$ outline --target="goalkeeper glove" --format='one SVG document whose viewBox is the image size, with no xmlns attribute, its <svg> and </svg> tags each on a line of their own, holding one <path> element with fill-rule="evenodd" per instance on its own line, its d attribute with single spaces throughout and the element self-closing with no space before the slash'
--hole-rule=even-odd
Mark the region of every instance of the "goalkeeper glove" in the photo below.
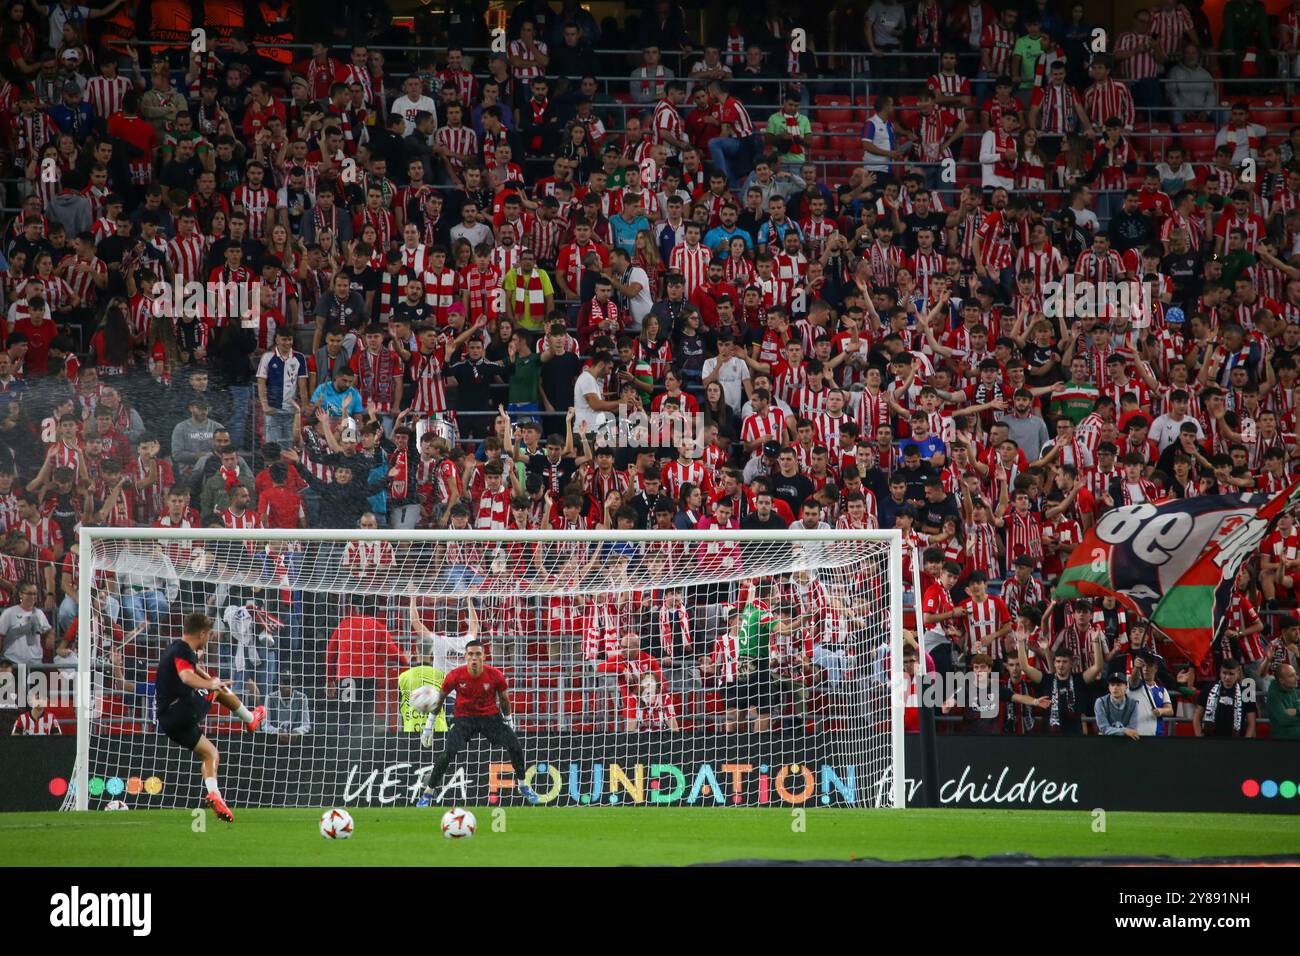
<svg viewBox="0 0 1300 956">
<path fill-rule="evenodd" d="M 514 719 L 513 714 L 509 715 L 505 715 L 503 719 L 506 726 L 513 730 L 515 729 Z"/>
<path fill-rule="evenodd" d="M 437 715 L 436 712 L 428 715 L 425 725 L 420 738 L 421 745 L 427 749 L 431 749 L 433 745 L 434 735 L 434 727 Z"/>
</svg>

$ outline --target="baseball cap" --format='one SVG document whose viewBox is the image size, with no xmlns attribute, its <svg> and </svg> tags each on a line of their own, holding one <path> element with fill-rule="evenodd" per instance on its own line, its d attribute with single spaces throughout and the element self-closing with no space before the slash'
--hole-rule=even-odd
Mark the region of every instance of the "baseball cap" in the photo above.
<svg viewBox="0 0 1300 956">
<path fill-rule="evenodd" d="M 80 85 L 74 80 L 67 80 L 63 86 L 63 93 L 68 94 L 75 94 L 80 95 L 82 91 Z"/>
<path fill-rule="evenodd" d="M 763 455 L 770 457 L 776 457 L 780 452 L 781 446 L 779 442 L 773 441 L 769 441 L 763 444 Z"/>
<path fill-rule="evenodd" d="M 1182 324 L 1185 320 L 1185 313 L 1180 307 L 1171 307 L 1165 311 L 1165 319 L 1167 323 L 1176 324 Z"/>
<path fill-rule="evenodd" d="M 1127 679 L 1124 674 L 1117 672 L 1113 672 L 1108 679 L 1108 685 L 1125 684 L 1127 683 Z"/>
</svg>

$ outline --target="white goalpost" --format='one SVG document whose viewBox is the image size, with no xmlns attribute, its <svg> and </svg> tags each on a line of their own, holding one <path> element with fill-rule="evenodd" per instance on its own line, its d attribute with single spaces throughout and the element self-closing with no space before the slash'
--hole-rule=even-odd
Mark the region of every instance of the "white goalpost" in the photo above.
<svg viewBox="0 0 1300 956">
<path fill-rule="evenodd" d="M 97 809 L 118 800 L 133 809 L 200 806 L 202 787 L 196 758 L 157 730 L 152 686 L 158 659 L 191 614 L 205 614 L 215 625 L 202 662 L 249 705 L 267 704 L 268 722 L 250 734 L 217 704 L 202 727 L 221 752 L 221 790 L 233 807 L 406 806 L 421 800 L 491 805 L 519 801 L 508 757 L 479 738 L 457 758 L 435 794 L 425 791 L 429 772 L 444 745 L 439 731 L 430 750 L 419 744 L 424 719 L 409 706 L 410 690 L 440 681 L 461 660 L 466 641 L 477 637 L 509 682 L 513 719 L 526 755 L 526 780 L 548 805 L 840 806 L 901 808 L 905 805 L 902 538 L 898 531 L 478 531 L 126 529 L 82 527 L 79 535 L 77 756 L 64 809 Z"/>
</svg>

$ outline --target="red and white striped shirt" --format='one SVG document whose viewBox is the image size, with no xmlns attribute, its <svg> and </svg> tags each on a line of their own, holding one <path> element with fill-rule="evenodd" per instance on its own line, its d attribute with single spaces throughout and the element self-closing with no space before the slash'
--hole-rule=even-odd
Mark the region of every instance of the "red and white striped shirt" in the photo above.
<svg viewBox="0 0 1300 956">
<path fill-rule="evenodd" d="M 100 76 L 93 77 L 88 80 L 85 88 L 86 100 L 99 118 L 105 120 L 112 115 L 121 111 L 125 94 L 133 89 L 133 84 L 128 78 L 119 75 L 111 79 Z"/>
<path fill-rule="evenodd" d="M 679 140 L 686 140 L 683 122 L 677 109 L 669 100 L 661 100 L 656 106 L 654 111 L 651 131 L 653 143 L 664 143 L 669 157 L 675 156 L 677 152 L 677 147 L 666 142 L 662 137 L 665 133 Z"/>
<path fill-rule="evenodd" d="M 1117 281 L 1121 276 L 1124 270 L 1122 259 L 1118 252 L 1112 249 L 1108 250 L 1104 256 L 1099 256 L 1091 248 L 1083 251 L 1076 261 L 1074 272 L 1081 275 L 1083 279 L 1093 282 L 1110 282 Z"/>
<path fill-rule="evenodd" d="M 725 124 L 731 124 L 734 137 L 744 139 L 754 134 L 754 127 L 751 119 L 745 107 L 739 100 L 729 96 L 719 109 L 719 119 Z"/>
<path fill-rule="evenodd" d="M 1195 252 L 1199 249 L 1203 233 L 1203 229 L 1199 222 L 1194 219 L 1187 219 L 1175 210 L 1162 223 L 1160 234 L 1161 242 L 1168 242 L 1173 231 L 1181 230 L 1187 233 L 1190 251 Z"/>
<path fill-rule="evenodd" d="M 824 251 L 826 242 L 836 229 L 835 223 L 825 218 L 817 219 L 810 216 L 800 221 L 799 226 L 803 233 L 808 254 L 810 258 L 819 259 Z"/>
<path fill-rule="evenodd" d="M 1259 615 L 1249 598 L 1234 587 L 1232 593 L 1230 603 L 1226 616 L 1226 629 L 1239 632 L 1259 622 Z M 1236 640 L 1241 661 L 1248 663 L 1263 659 L 1265 650 L 1260 631 L 1250 635 L 1239 636 Z"/>
<path fill-rule="evenodd" d="M 32 736 L 57 735 L 62 733 L 59 723 L 50 710 L 45 709 L 39 718 L 33 718 L 29 711 L 25 711 L 19 715 L 14 725 L 14 732 L 19 735 Z"/>
<path fill-rule="evenodd" d="M 535 53 L 527 47 L 521 39 L 512 40 L 509 47 L 510 56 L 525 61 L 525 65 L 512 67 L 516 79 L 528 85 L 534 77 L 544 76 L 544 71 L 538 61 Z M 547 54 L 548 48 L 546 43 L 540 40 L 534 40 L 534 49 L 543 55 Z"/>
<path fill-rule="evenodd" d="M 436 347 L 434 353 L 426 354 L 418 351 L 412 354 L 408 364 L 410 377 L 414 382 L 416 391 L 411 406 L 413 412 L 424 414 L 441 413 L 447 410 L 445 387 L 443 381 L 443 363 Z"/>
<path fill-rule="evenodd" d="M 1017 252 L 1014 269 L 1018 276 L 1023 271 L 1033 272 L 1035 281 L 1035 294 L 1042 294 L 1044 285 L 1058 279 L 1065 264 L 1063 255 L 1048 243 L 1040 252 L 1027 245 Z"/>
<path fill-rule="evenodd" d="M 993 635 L 1003 627 L 1011 623 L 1010 613 L 1000 597 L 987 596 L 983 601 L 977 602 L 970 598 L 962 602 L 961 606 L 969 609 L 965 619 L 967 638 L 967 648 L 970 653 L 987 653 L 997 661 L 1005 657 L 1005 643 L 1002 639 L 994 640 Z"/>
<path fill-rule="evenodd" d="M 1039 127 L 1044 133 L 1061 135 L 1075 132 L 1078 126 L 1078 113 L 1076 106 L 1082 108 L 1083 104 L 1076 90 L 1062 83 L 1059 87 L 1050 84 L 1035 90 L 1031 98 L 1031 109 L 1035 107 L 1039 109 Z"/>
<path fill-rule="evenodd" d="M 1128 31 L 1120 34 L 1116 42 L 1115 53 L 1134 51 L 1133 55 L 1120 61 L 1120 74 L 1125 81 L 1135 82 L 1156 77 L 1160 71 L 1155 56 L 1150 49 L 1144 47 L 1144 41 L 1148 35 L 1140 34 L 1135 31 Z"/>
<path fill-rule="evenodd" d="M 902 267 L 904 256 L 902 248 L 892 244 L 882 245 L 878 240 L 872 243 L 865 254 L 875 285 L 889 287 L 894 285 L 898 269 Z"/>
<path fill-rule="evenodd" d="M 204 237 L 196 233 L 184 238 L 178 235 L 167 243 L 166 262 L 181 282 L 200 281 L 203 277 L 203 263 L 207 247 L 207 243 Z"/>
<path fill-rule="evenodd" d="M 443 87 L 452 84 L 456 88 L 458 101 L 467 106 L 474 101 L 475 97 L 476 79 L 471 71 L 467 70 L 452 71 L 447 69 L 437 73 L 437 77 Z"/>
<path fill-rule="evenodd" d="M 366 107 L 373 108 L 375 103 L 373 82 L 368 67 L 358 66 L 351 63 L 342 64 L 338 81 L 349 86 L 355 84 L 361 86 L 363 102 Z"/>
<path fill-rule="evenodd" d="M 998 270 L 1012 266 L 1012 237 L 1016 231 L 1014 225 L 1006 222 L 1001 211 L 994 211 L 985 216 L 977 231 L 981 243 L 980 256 L 980 264 L 990 270 Z"/>
<path fill-rule="evenodd" d="M 917 121 L 917 135 L 916 148 L 920 162 L 933 163 L 952 156 L 951 147 L 943 146 L 944 142 L 953 132 L 955 125 L 947 112 L 936 107 L 928 113 L 919 113 Z"/>
<path fill-rule="evenodd" d="M 552 263 L 556 261 L 565 233 L 565 225 L 557 218 L 545 220 L 538 216 L 533 218 L 525 240 L 527 247 L 533 250 L 539 262 Z"/>
<path fill-rule="evenodd" d="M 1178 3 L 1171 9 L 1155 8 L 1150 11 L 1151 19 L 1150 31 L 1160 48 L 1168 59 L 1181 52 L 1187 33 L 1194 31 L 1194 25 L 1188 10 L 1182 3 Z M 1290 16 L 1294 11 L 1287 11 Z"/>
<path fill-rule="evenodd" d="M 971 97 L 971 87 L 969 78 L 957 74 L 949 75 L 940 73 L 931 75 L 927 81 L 927 87 L 938 96 L 953 97 Z M 944 112 L 948 113 L 955 123 L 965 119 L 965 110 L 960 107 L 940 107 Z"/>
<path fill-rule="evenodd" d="M 232 206 L 242 208 L 247 218 L 247 233 L 250 237 L 259 238 L 265 234 L 268 215 L 274 210 L 276 202 L 274 192 L 264 185 L 255 189 L 244 183 L 232 190 L 231 197 Z"/>
<path fill-rule="evenodd" d="M 746 417 L 742 425 L 741 440 L 746 443 L 774 440 L 784 443 L 786 436 L 786 415 L 780 408 L 770 408 L 764 415 L 753 413 Z"/>
<path fill-rule="evenodd" d="M 77 256 L 72 261 L 67 272 L 67 280 L 73 291 L 85 306 L 94 306 L 98 290 L 94 280 L 94 275 L 102 275 L 107 276 L 107 265 L 97 257 L 93 256 L 87 259 Z M 81 266 L 89 266 L 88 271 L 81 271 Z"/>
<path fill-rule="evenodd" d="M 996 579 L 1000 574 L 1000 565 L 997 550 L 997 529 L 990 523 L 978 523 L 970 522 L 965 527 L 966 536 L 967 562 L 972 569 L 983 571 L 992 579 Z"/>
<path fill-rule="evenodd" d="M 463 169 L 467 157 L 474 157 L 478 151 L 478 140 L 477 133 L 471 128 L 463 126 L 457 127 L 444 126 L 437 129 L 434 136 L 436 144 L 445 148 L 452 154 L 449 158 L 450 165 L 457 170 Z"/>
<path fill-rule="evenodd" d="M 707 268 L 712 256 L 711 250 L 699 242 L 693 247 L 686 243 L 675 245 L 670 256 L 670 270 L 682 274 L 685 284 L 685 297 L 689 300 L 696 288 L 705 282 L 707 275 Z"/>
<path fill-rule="evenodd" d="M 994 77 L 1010 73 L 1013 49 L 1016 41 L 1016 34 L 995 21 L 983 26 L 980 48 L 989 50 L 990 67 L 989 76 Z"/>
<path fill-rule="evenodd" d="M 1131 129 L 1135 121 L 1135 109 L 1131 93 L 1126 85 L 1114 79 L 1107 80 L 1091 84 L 1084 96 L 1085 109 L 1093 124 L 1099 127 L 1103 126 L 1106 120 L 1113 117 L 1119 117 L 1125 129 Z"/>
<path fill-rule="evenodd" d="M 1031 511 L 1022 515 L 1012 508 L 1005 517 L 1006 546 L 1005 553 L 1009 562 L 1022 554 L 1027 554 L 1037 563 L 1042 559 L 1042 524 L 1038 515 Z"/>
<path fill-rule="evenodd" d="M 244 530 L 260 528 L 262 526 L 259 515 L 250 508 L 246 508 L 242 514 L 236 514 L 228 507 L 217 513 L 225 528 Z"/>
</svg>

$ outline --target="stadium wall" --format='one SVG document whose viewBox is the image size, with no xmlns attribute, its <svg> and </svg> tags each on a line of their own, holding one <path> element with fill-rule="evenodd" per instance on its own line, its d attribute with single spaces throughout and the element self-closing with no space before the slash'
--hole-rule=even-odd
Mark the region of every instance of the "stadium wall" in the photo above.
<svg viewBox="0 0 1300 956">
<path fill-rule="evenodd" d="M 1300 742 L 1165 738 L 1135 741 L 1103 739 L 940 737 L 939 741 L 940 797 L 943 806 L 982 808 L 1300 813 Z M 526 738 L 528 754 L 546 754 L 546 762 L 530 765 L 534 788 L 559 806 L 588 804 L 804 806 L 843 805 L 851 799 L 874 805 L 888 789 L 886 780 L 866 780 L 836 758 L 832 737 L 787 738 L 733 735 L 691 738 L 688 754 L 682 737 L 537 735 Z M 247 803 L 252 790 L 281 803 L 289 793 L 299 805 L 387 806 L 413 804 L 431 760 L 414 739 L 383 738 L 326 755 L 302 745 L 282 746 L 269 739 L 223 749 L 223 780 L 239 782 L 226 793 L 236 803 Z M 0 811 L 56 810 L 66 792 L 75 754 L 74 738 L 0 738 Z M 125 753 L 121 765 L 91 781 L 92 808 L 118 795 L 134 808 L 199 805 L 198 767 L 170 752 L 164 766 L 134 765 Z M 474 750 L 451 778 L 446 799 L 478 805 L 511 800 L 512 773 L 499 751 Z M 916 739 L 908 740 L 909 765 L 921 766 Z M 920 802 L 919 780 L 909 778 L 909 801 Z M 160 753 L 153 745 L 141 752 Z"/>
</svg>

